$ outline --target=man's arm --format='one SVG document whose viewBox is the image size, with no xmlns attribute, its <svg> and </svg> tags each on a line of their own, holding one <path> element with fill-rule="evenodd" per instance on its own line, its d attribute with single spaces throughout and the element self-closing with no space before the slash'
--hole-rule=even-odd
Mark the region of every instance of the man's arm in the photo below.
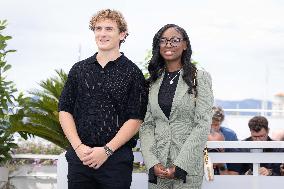
<svg viewBox="0 0 284 189">
<path fill-rule="evenodd" d="M 87 150 L 91 149 L 91 148 L 83 144 L 82 143 L 78 135 L 73 116 L 69 113 L 64 111 L 60 111 L 59 114 L 59 120 L 64 133 L 69 141 L 72 147 L 75 151 L 80 160 L 82 161 L 82 158 L 86 156 L 87 152 Z"/>
<path fill-rule="evenodd" d="M 77 148 L 81 143 L 81 141 L 78 135 L 75 124 L 73 117 L 70 113 L 64 111 L 60 111 L 59 114 L 59 120 L 64 133 L 69 141 L 73 149 Z"/>
<path fill-rule="evenodd" d="M 116 135 L 110 142 L 106 144 L 111 150 L 115 151 L 122 146 L 132 138 L 138 131 L 142 122 L 141 120 L 137 119 L 129 119 L 129 120 L 125 122 Z"/>
<path fill-rule="evenodd" d="M 138 132 L 140 125 L 142 121 L 137 119 L 129 119 L 129 120 L 125 122 L 116 135 L 110 142 L 105 145 L 110 148 L 113 152 L 120 148 L 122 146 L 127 142 Z M 95 147 L 86 151 L 87 155 L 84 157 L 82 159 L 84 165 L 88 165 L 89 167 L 93 167 L 94 169 L 98 169 L 108 158 L 108 156 L 105 151 L 104 147 Z"/>
</svg>

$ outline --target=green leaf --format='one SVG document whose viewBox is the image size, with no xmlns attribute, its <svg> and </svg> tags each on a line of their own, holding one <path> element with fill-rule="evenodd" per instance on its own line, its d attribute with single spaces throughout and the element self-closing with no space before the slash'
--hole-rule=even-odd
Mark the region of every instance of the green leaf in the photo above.
<svg viewBox="0 0 284 189">
<path fill-rule="evenodd" d="M 2 106 L 4 110 L 8 111 L 8 107 L 7 103 L 3 103 Z"/>
<path fill-rule="evenodd" d="M 13 38 L 10 36 L 3 36 L 2 40 L 9 40 Z"/>
<path fill-rule="evenodd" d="M 0 25 L 5 26 L 7 25 L 7 20 L 6 19 L 4 20 L 0 20 Z"/>
<path fill-rule="evenodd" d="M 3 85 L 7 85 L 5 86 L 10 85 L 14 83 L 11 81 L 5 81 L 4 80 Z"/>
<path fill-rule="evenodd" d="M 4 65 L 3 72 L 5 72 L 10 69 L 11 69 L 12 66 L 9 64 L 8 63 L 5 67 Z"/>
<path fill-rule="evenodd" d="M 9 50 L 4 52 L 7 54 L 8 53 L 16 52 L 18 50 Z"/>
</svg>

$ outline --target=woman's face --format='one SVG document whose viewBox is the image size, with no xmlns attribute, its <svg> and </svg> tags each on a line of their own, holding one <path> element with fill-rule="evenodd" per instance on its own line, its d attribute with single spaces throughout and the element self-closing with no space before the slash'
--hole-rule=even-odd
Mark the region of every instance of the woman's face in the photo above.
<svg viewBox="0 0 284 189">
<path fill-rule="evenodd" d="M 160 53 L 166 62 L 172 62 L 181 61 L 182 52 L 185 50 L 186 50 L 187 46 L 186 41 L 184 41 L 184 37 L 182 36 L 180 32 L 179 32 L 173 27 L 172 27 L 165 30 L 160 39 L 159 43 L 160 49 Z"/>
</svg>

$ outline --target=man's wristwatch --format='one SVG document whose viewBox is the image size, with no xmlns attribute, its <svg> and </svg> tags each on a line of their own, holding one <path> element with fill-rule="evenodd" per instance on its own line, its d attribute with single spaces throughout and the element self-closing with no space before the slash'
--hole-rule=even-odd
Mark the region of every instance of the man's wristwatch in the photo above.
<svg viewBox="0 0 284 189">
<path fill-rule="evenodd" d="M 106 145 L 102 148 L 104 148 L 105 152 L 108 157 L 112 155 L 113 155 L 114 152 L 107 146 Z"/>
</svg>

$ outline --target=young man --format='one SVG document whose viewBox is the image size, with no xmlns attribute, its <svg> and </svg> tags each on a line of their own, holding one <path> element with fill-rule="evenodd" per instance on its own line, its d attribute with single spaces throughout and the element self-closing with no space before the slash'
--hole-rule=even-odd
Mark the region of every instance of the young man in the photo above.
<svg viewBox="0 0 284 189">
<path fill-rule="evenodd" d="M 261 116 L 254 116 L 254 117 L 250 119 L 248 124 L 251 134 L 252 135 L 244 140 L 245 141 L 274 141 L 268 136 L 269 132 L 268 121 L 265 117 Z M 259 174 L 263 176 L 272 176 L 270 175 L 276 176 L 280 175 L 280 164 L 278 163 L 261 163 L 260 165 Z M 252 164 L 241 164 L 240 170 L 240 174 L 252 174 L 253 168 Z M 267 149 L 263 149 L 263 152 L 281 152 L 284 150 L 275 148 L 273 149 L 269 149 L 265 148 Z M 248 149 L 244 149 L 240 151 L 248 152 L 250 150 Z"/>
<path fill-rule="evenodd" d="M 130 188 L 132 177 L 132 163 L 133 159 L 132 148 L 135 142 L 132 138 L 138 130 L 146 112 L 147 95 L 144 76 L 139 68 L 119 51 L 120 45 L 124 41 L 128 34 L 126 22 L 120 12 L 108 9 L 99 11 L 90 21 L 90 29 L 94 31 L 98 52 L 86 59 L 75 64 L 71 69 L 69 73 L 68 78 L 61 95 L 59 105 L 59 117 L 62 128 L 72 148 L 68 149 L 66 155 L 68 163 L 68 189 L 75 189 L 82 188 L 87 189 L 125 189 Z"/>
</svg>

